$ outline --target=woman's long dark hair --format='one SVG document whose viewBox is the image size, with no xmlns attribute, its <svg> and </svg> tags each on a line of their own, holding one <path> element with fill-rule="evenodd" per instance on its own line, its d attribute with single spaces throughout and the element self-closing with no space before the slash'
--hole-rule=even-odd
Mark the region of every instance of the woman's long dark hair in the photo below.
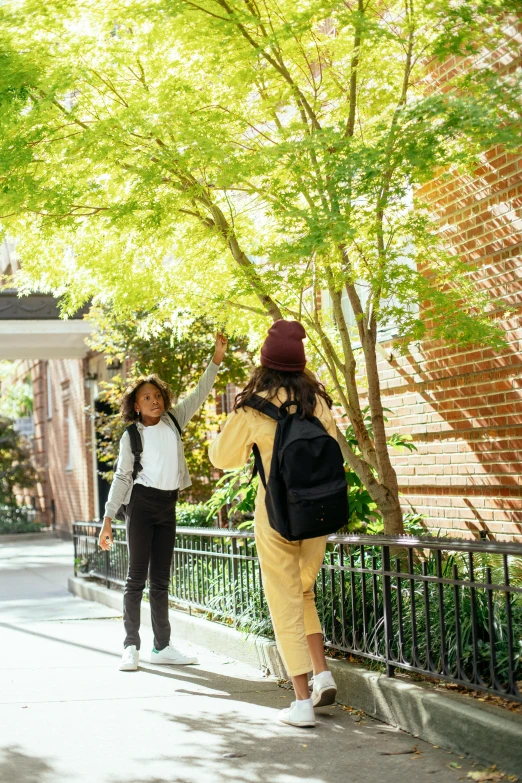
<svg viewBox="0 0 522 783">
<path fill-rule="evenodd" d="M 254 370 L 250 379 L 245 387 L 235 398 L 234 409 L 244 407 L 252 395 L 265 391 L 268 401 L 277 396 L 277 392 L 281 389 L 286 391 L 287 398 L 294 401 L 300 418 L 313 419 L 318 397 L 322 398 L 330 409 L 333 405 L 333 401 L 321 383 L 315 379 L 311 373 L 303 372 L 292 372 L 280 371 L 260 366 Z"/>
</svg>

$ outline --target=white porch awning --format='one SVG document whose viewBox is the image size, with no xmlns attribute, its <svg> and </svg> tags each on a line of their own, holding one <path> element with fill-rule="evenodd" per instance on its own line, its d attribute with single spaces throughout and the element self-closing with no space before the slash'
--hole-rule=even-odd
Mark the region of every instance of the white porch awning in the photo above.
<svg viewBox="0 0 522 783">
<path fill-rule="evenodd" d="M 84 309 L 68 320 L 60 319 L 58 301 L 49 294 L 33 294 L 20 298 L 15 291 L 0 292 L 0 359 L 7 360 L 42 359 L 74 359 L 83 358 L 89 350 L 85 339 L 92 331 L 92 325 L 83 319 Z"/>
<path fill-rule="evenodd" d="M 85 340 L 92 330 L 92 324 L 82 320 L 33 320 L 25 321 L 0 319 L 0 359 L 7 360 L 39 359 L 44 360 L 52 359 L 83 358 L 89 350 Z"/>
</svg>

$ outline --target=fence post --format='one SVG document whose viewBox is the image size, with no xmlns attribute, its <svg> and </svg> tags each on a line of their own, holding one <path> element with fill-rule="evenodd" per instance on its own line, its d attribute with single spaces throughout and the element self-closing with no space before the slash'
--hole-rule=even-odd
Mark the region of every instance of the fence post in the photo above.
<svg viewBox="0 0 522 783">
<path fill-rule="evenodd" d="M 382 560 L 383 582 L 383 598 L 384 620 L 385 644 L 386 666 L 386 673 L 388 677 L 393 677 L 395 673 L 395 667 L 392 663 L 393 620 L 392 610 L 391 587 L 391 577 L 385 573 L 390 571 L 390 550 L 388 545 L 382 545 Z"/>
<path fill-rule="evenodd" d="M 234 625 L 238 624 L 237 623 L 237 595 L 238 573 L 237 550 L 237 542 L 236 538 L 232 535 L 231 539 L 232 557 L 232 574 L 233 582 L 232 586 L 233 602 L 234 621 Z"/>
<path fill-rule="evenodd" d="M 105 576 L 106 586 L 109 590 L 110 588 L 109 570 L 110 568 L 110 550 L 105 550 Z"/>
</svg>

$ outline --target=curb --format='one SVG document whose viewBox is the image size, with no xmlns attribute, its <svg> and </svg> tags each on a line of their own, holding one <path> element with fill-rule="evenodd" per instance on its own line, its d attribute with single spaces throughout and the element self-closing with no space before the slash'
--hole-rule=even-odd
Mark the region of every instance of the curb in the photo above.
<svg viewBox="0 0 522 783">
<path fill-rule="evenodd" d="M 175 638 L 191 642 L 220 654 L 283 678 L 287 677 L 274 641 L 260 637 L 247 636 L 233 628 L 198 617 L 192 616 L 184 612 L 170 609 L 169 615 L 174 631 Z M 80 577 L 70 577 L 68 581 L 68 590 L 73 594 L 84 599 L 99 602 L 123 613 L 122 603 L 123 595 L 119 590 L 107 588 L 95 581 Z M 143 600 L 141 607 L 141 620 L 144 625 L 151 626 L 150 605 Z"/>
<path fill-rule="evenodd" d="M 506 773 L 522 775 L 522 716 L 486 703 L 477 704 L 473 699 L 458 694 L 435 691 L 430 685 L 414 683 L 399 676 L 391 678 L 341 660 L 329 659 L 329 665 L 338 686 L 337 702 L 359 709 L 375 718 L 432 744 L 487 765 L 495 764 Z M 247 637 L 233 628 L 170 609 L 169 613 L 177 638 L 183 639 L 286 679 L 287 676 L 274 641 L 260 637 Z M 68 580 L 68 591 L 82 598 L 99 602 L 122 612 L 122 593 L 85 578 L 75 577 Z M 150 608 L 148 603 L 142 602 L 142 622 L 150 626 Z"/>
<path fill-rule="evenodd" d="M 345 661 L 330 659 L 329 665 L 338 686 L 338 701 L 356 708 L 381 721 L 401 729 L 418 738 L 462 756 L 466 756 L 488 766 L 494 764 L 504 772 L 521 775 L 522 771 L 522 716 L 487 703 L 478 704 L 472 698 L 453 693 L 436 691 L 427 684 L 414 683 L 399 675 L 394 678 L 356 666 Z"/>
</svg>

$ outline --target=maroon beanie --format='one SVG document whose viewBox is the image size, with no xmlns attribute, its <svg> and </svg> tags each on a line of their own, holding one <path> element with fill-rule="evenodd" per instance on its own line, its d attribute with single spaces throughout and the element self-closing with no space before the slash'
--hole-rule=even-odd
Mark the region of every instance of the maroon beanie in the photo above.
<svg viewBox="0 0 522 783">
<path fill-rule="evenodd" d="M 301 323 L 295 321 L 277 320 L 270 328 L 261 350 L 261 365 L 268 368 L 289 372 L 302 372 L 306 364 L 306 360 L 303 343 L 306 333 Z"/>
</svg>

